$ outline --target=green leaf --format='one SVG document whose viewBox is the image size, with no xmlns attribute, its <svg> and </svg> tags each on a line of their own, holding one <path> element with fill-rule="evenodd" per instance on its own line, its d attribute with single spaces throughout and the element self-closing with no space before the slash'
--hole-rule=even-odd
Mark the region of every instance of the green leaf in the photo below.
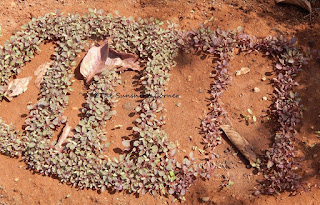
<svg viewBox="0 0 320 205">
<path fill-rule="evenodd" d="M 157 145 L 153 145 L 151 148 L 151 149 L 153 153 L 157 153 L 158 151 L 158 146 Z"/>
<path fill-rule="evenodd" d="M 129 147 L 130 145 L 130 140 L 124 140 L 123 142 L 122 140 L 122 145 L 126 147 Z"/>
<path fill-rule="evenodd" d="M 71 66 L 76 66 L 77 65 L 76 61 L 72 61 Z"/>
<path fill-rule="evenodd" d="M 252 117 L 254 122 L 258 121 L 257 120 L 256 116 L 254 114 Z"/>
<path fill-rule="evenodd" d="M 133 131 L 138 132 L 140 132 L 140 128 L 136 127 L 133 127 Z"/>
<path fill-rule="evenodd" d="M 295 98 L 295 93 L 291 91 L 290 90 L 289 94 L 291 98 Z"/>
</svg>

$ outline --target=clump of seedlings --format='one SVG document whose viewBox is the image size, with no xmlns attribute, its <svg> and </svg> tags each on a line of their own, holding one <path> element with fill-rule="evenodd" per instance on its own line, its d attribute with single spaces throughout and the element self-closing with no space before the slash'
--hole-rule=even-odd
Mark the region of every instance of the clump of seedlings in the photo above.
<svg viewBox="0 0 320 205">
<path fill-rule="evenodd" d="M 171 195 L 183 199 L 188 189 L 198 177 L 209 178 L 215 166 L 214 162 L 215 156 L 214 149 L 220 142 L 221 120 L 226 114 L 219 102 L 219 98 L 230 82 L 231 77 L 228 73 L 228 68 L 233 49 L 237 47 L 242 52 L 260 51 L 276 60 L 275 68 L 279 76 L 274 80 L 275 86 L 273 114 L 277 117 L 279 125 L 274 145 L 267 153 L 268 161 L 263 169 L 266 180 L 264 184 L 268 194 L 287 190 L 294 191 L 298 188 L 299 180 L 294 171 L 294 141 L 295 127 L 301 117 L 301 108 L 297 94 L 291 91 L 295 83 L 292 78 L 302 66 L 303 57 L 289 40 L 273 38 L 257 39 L 243 33 L 240 28 L 236 31 L 211 30 L 202 25 L 198 30 L 187 32 L 178 30 L 175 25 L 169 24 L 165 30 L 153 18 L 149 20 L 128 18 L 103 14 L 102 10 L 90 10 L 89 14 L 83 16 L 71 14 L 64 16 L 58 12 L 47 14 L 43 17 L 34 18 L 0 47 L 0 101 L 6 97 L 6 89 L 10 79 L 18 74 L 23 66 L 39 52 L 39 45 L 44 42 L 54 42 L 56 46 L 51 61 L 41 75 L 39 100 L 36 104 L 27 106 L 31 113 L 25 122 L 26 126 L 22 134 L 0 120 L 0 152 L 13 157 L 20 155 L 31 169 L 43 174 L 57 177 L 63 182 L 69 183 L 80 188 L 92 188 L 104 191 L 108 188 L 120 191 L 124 190 L 130 193 Z M 168 134 L 161 128 L 165 123 L 165 117 L 157 117 L 165 110 L 161 96 L 165 94 L 170 76 L 170 70 L 177 64 L 174 60 L 178 53 L 179 49 L 185 52 L 200 52 L 218 57 L 217 66 L 212 70 L 213 81 L 211 85 L 210 110 L 202 122 L 204 159 L 202 163 L 197 163 L 192 151 L 181 163 L 174 158 L 177 151 L 176 145 L 169 141 Z M 123 141 L 124 151 L 118 158 L 110 159 L 104 151 L 109 144 L 102 128 L 115 113 L 114 108 L 116 100 L 108 96 L 115 96 L 114 87 L 121 83 L 120 72 L 130 68 L 139 73 L 144 95 L 148 96 L 134 109 L 139 115 L 133 128 L 134 139 Z M 72 90 L 72 73 L 70 68 L 77 65 L 75 60 L 78 53 L 85 50 L 86 40 L 91 38 L 103 40 L 112 39 L 103 43 L 100 47 L 93 47 L 89 52 L 92 58 L 87 61 L 90 65 L 84 73 L 87 87 L 86 102 L 82 110 L 82 118 L 74 128 L 69 128 L 63 112 L 68 104 L 68 96 Z M 52 140 L 53 133 L 64 124 L 65 130 L 58 142 Z"/>
</svg>

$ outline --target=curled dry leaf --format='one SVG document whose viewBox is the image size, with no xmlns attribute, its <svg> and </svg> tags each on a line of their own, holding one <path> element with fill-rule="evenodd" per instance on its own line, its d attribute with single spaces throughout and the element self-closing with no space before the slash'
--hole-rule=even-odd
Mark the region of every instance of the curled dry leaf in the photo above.
<svg viewBox="0 0 320 205">
<path fill-rule="evenodd" d="M 109 43 L 110 39 L 103 41 L 103 44 L 98 47 L 94 46 L 95 47 L 90 48 L 83 60 L 80 67 L 80 73 L 86 78 L 86 82 L 88 82 L 96 75 L 106 70 L 118 69 L 118 71 L 123 71 L 129 69 L 129 68 L 133 70 L 140 71 L 141 69 L 137 61 L 138 57 L 136 55 L 128 53 L 120 52 L 115 51 L 109 48 Z"/>
<path fill-rule="evenodd" d="M 12 100 L 12 98 L 21 94 L 27 90 L 29 88 L 27 87 L 29 83 L 32 78 L 33 77 L 25 77 L 27 78 L 16 79 L 12 80 L 8 85 L 7 89 L 5 93 L 6 98 L 10 101 Z"/>
<path fill-rule="evenodd" d="M 62 150 L 62 144 L 64 143 L 68 136 L 70 136 L 71 126 L 67 123 L 63 129 L 63 131 L 58 141 L 55 146 L 55 149 L 59 151 L 60 153 Z"/>
<path fill-rule="evenodd" d="M 43 80 L 43 77 L 49 67 L 50 67 L 51 63 L 52 62 L 46 62 L 42 64 L 34 71 L 34 76 L 36 77 L 35 82 L 36 87 L 40 88 L 40 85 Z"/>
<path fill-rule="evenodd" d="M 222 125 L 220 126 L 228 138 L 243 155 L 247 158 L 251 165 L 253 165 L 255 162 L 256 164 L 257 158 L 255 152 L 254 152 L 252 147 L 247 140 L 243 137 L 230 125 Z"/>
<path fill-rule="evenodd" d="M 275 0 L 276 3 L 281 3 L 292 4 L 298 6 L 307 10 L 311 13 L 312 12 L 312 8 L 310 2 L 306 0 Z"/>
</svg>

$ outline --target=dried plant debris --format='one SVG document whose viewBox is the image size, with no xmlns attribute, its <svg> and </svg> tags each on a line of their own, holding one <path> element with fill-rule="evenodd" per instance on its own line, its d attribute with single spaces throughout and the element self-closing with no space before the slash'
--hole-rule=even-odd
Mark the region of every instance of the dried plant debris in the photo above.
<svg viewBox="0 0 320 205">
<path fill-rule="evenodd" d="M 234 75 L 238 76 L 246 74 L 250 72 L 250 68 L 246 67 L 242 67 L 240 70 L 236 71 L 236 74 Z"/>
<path fill-rule="evenodd" d="M 72 136 L 71 133 L 70 134 L 72 128 L 71 127 L 68 123 L 67 123 L 63 129 L 62 133 L 58 141 L 55 146 L 55 149 L 59 151 L 60 152 L 61 152 L 63 148 L 62 146 L 65 142 L 66 144 L 66 139 L 71 136 Z"/>
<path fill-rule="evenodd" d="M 230 125 L 222 125 L 220 126 L 228 138 L 233 144 L 246 158 L 250 163 L 252 165 L 257 162 L 257 157 L 254 151 L 253 152 L 253 148 L 246 139 L 242 136 Z"/>
<path fill-rule="evenodd" d="M 110 48 L 109 45 L 110 39 L 104 41 L 102 45 L 98 47 L 94 46 L 95 47 L 90 48 L 83 60 L 80 67 L 80 73 L 85 77 L 87 82 L 89 82 L 96 75 L 104 71 L 105 70 L 109 70 L 116 69 L 119 71 L 123 71 L 129 69 L 129 68 L 133 70 L 140 71 L 141 69 L 137 60 L 138 58 L 136 55 L 128 53 L 118 52 Z"/>
<path fill-rule="evenodd" d="M 43 82 L 43 78 L 46 72 L 52 63 L 50 62 L 46 62 L 42 64 L 34 71 L 34 76 L 36 77 L 35 82 L 36 87 L 40 88 L 40 84 Z"/>
<path fill-rule="evenodd" d="M 27 78 L 15 79 L 10 82 L 9 83 L 7 89 L 5 93 L 6 98 L 10 101 L 15 97 L 23 93 L 28 89 L 28 85 L 32 77 L 25 77 Z"/>
<path fill-rule="evenodd" d="M 311 3 L 307 0 L 275 0 L 276 3 L 281 3 L 292 4 L 298 6 L 307 10 L 311 13 L 312 11 Z"/>
</svg>

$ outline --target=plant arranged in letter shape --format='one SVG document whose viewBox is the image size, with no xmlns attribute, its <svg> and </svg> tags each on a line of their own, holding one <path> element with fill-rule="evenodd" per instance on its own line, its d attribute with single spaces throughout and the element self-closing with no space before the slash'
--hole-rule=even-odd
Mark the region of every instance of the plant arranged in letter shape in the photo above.
<svg viewBox="0 0 320 205">
<path fill-rule="evenodd" d="M 0 67 L 1 71 L 0 88 L 0 100 L 4 99 L 6 94 L 5 90 L 10 78 L 17 75 L 26 62 L 30 61 L 39 50 L 39 45 L 44 42 L 55 42 L 56 47 L 52 57 L 54 61 L 47 70 L 41 84 L 39 101 L 35 104 L 28 106 L 30 114 L 25 122 L 26 126 L 22 133 L 0 121 L 0 152 L 12 157 L 21 155 L 29 168 L 44 174 L 57 177 L 63 182 L 69 183 L 80 188 L 84 188 L 125 190 L 131 193 L 142 193 L 173 195 L 181 199 L 197 177 L 209 178 L 214 166 L 214 149 L 220 142 L 220 120 L 225 113 L 219 103 L 219 97 L 230 81 L 227 68 L 234 49 L 244 52 L 259 51 L 277 60 L 275 66 L 278 76 L 274 79 L 275 87 L 273 113 L 279 124 L 273 147 L 267 152 L 265 165 L 263 169 L 266 181 L 263 183 L 265 192 L 271 194 L 285 190 L 296 191 L 300 184 L 297 174 L 293 171 L 296 165 L 294 161 L 295 151 L 294 147 L 295 127 L 301 117 L 301 107 L 296 93 L 291 91 L 295 83 L 292 78 L 302 66 L 303 58 L 291 41 L 272 37 L 260 40 L 245 34 L 241 30 L 233 31 L 211 30 L 202 26 L 197 31 L 183 32 L 170 23 L 167 29 L 160 27 L 152 18 L 148 21 L 144 19 L 134 20 L 129 18 L 104 15 L 102 11 L 90 10 L 89 14 L 83 16 L 70 14 L 65 16 L 59 13 L 52 13 L 31 21 L 25 25 L 0 48 Z M 87 85 L 86 103 L 82 110 L 82 118 L 73 131 L 72 136 L 68 136 L 60 149 L 55 148 L 56 142 L 51 139 L 54 133 L 61 125 L 66 123 L 63 112 L 68 103 L 68 96 L 72 90 L 71 67 L 76 65 L 75 59 L 78 52 L 84 51 L 86 40 L 92 38 L 103 40 L 112 37 L 111 48 L 120 52 L 132 53 L 139 56 L 140 65 L 144 67 L 140 79 L 146 96 L 151 96 L 144 99 L 135 110 L 140 115 L 133 130 L 135 139 L 123 141 L 125 153 L 112 161 L 103 154 L 106 137 L 102 127 L 116 113 L 113 109 L 116 101 L 109 97 L 115 92 L 114 87 L 121 83 L 121 76 L 114 70 L 107 70 L 96 76 Z M 211 110 L 202 122 L 203 144 L 206 151 L 204 162 L 200 164 L 196 163 L 192 152 L 179 163 L 174 156 L 177 150 L 176 146 L 168 140 L 168 135 L 162 128 L 166 118 L 156 116 L 165 111 L 161 97 L 165 92 L 171 70 L 175 65 L 174 58 L 180 49 L 186 52 L 201 52 L 219 57 L 211 90 Z"/>
</svg>

